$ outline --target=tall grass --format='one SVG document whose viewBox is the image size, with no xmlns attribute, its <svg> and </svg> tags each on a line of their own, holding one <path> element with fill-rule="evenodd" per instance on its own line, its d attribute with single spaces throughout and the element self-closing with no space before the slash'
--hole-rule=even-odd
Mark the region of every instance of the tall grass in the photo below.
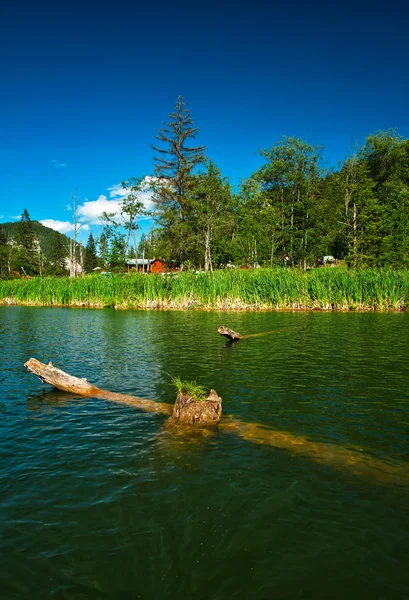
<svg viewBox="0 0 409 600">
<path fill-rule="evenodd" d="M 91 275 L 75 279 L 63 278 L 42 278 L 7 280 L 0 280 L 0 303 L 5 304 L 131 308 L 202 308 L 231 309 L 295 309 L 350 310 L 403 310 L 409 307 L 409 270 L 396 271 L 388 269 L 347 270 L 339 267 L 314 269 L 308 272 L 286 268 L 248 270 L 217 271 L 213 274 L 187 272 L 165 275 L 148 275 L 140 273 L 102 277 L 98 275 Z"/>
</svg>

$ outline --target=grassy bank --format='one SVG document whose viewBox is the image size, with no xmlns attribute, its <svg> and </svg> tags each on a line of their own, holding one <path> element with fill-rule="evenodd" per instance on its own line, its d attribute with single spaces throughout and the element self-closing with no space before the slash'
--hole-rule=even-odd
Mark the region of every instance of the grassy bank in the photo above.
<svg viewBox="0 0 409 600">
<path fill-rule="evenodd" d="M 314 269 L 308 272 L 281 268 L 273 269 L 218 271 L 214 273 L 182 273 L 164 276 L 139 274 L 107 276 L 91 275 L 75 279 L 63 278 L 34 278 L 30 280 L 0 280 L 0 304 L 10 304 L 52 306 L 72 306 L 130 308 L 187 308 L 210 309 L 274 309 L 371 310 L 403 310 L 409 307 L 409 270 L 395 271 L 388 269 L 347 270 L 340 268 L 326 268 Z"/>
</svg>

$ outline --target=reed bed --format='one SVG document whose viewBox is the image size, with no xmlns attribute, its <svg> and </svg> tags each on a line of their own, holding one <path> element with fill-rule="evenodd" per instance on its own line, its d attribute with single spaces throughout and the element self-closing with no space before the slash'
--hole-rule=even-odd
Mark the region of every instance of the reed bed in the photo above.
<svg viewBox="0 0 409 600">
<path fill-rule="evenodd" d="M 376 269 L 352 270 L 337 267 L 314 269 L 308 272 L 286 268 L 246 270 L 217 271 L 212 274 L 187 272 L 158 275 L 139 273 L 107 276 L 91 275 L 75 279 L 65 278 L 44 278 L 0 280 L 0 304 L 11 304 L 50 306 L 136 308 L 224 309 L 299 310 L 361 310 L 400 311 L 409 307 L 409 270 Z"/>
</svg>

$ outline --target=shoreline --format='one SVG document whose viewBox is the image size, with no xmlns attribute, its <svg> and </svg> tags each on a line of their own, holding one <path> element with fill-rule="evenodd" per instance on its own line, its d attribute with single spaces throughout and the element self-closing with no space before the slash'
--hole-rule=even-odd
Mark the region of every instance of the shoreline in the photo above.
<svg viewBox="0 0 409 600">
<path fill-rule="evenodd" d="M 295 312 L 404 312 L 409 308 L 409 268 L 396 271 L 388 268 L 353 270 L 338 267 L 315 269 L 308 272 L 287 268 L 227 271 L 217 271 L 210 273 L 181 272 L 165 276 L 141 273 L 113 274 L 109 277 L 91 275 L 75 278 L 36 277 L 31 279 L 0 280 L 0 305 L 87 308 L 112 308 L 116 310 L 183 310 L 247 312 L 261 311 L 266 312 L 288 311 Z"/>
<path fill-rule="evenodd" d="M 407 308 L 402 306 L 392 307 L 381 307 L 368 305 L 360 306 L 337 306 L 333 304 L 329 306 L 302 306 L 298 305 L 290 306 L 277 306 L 246 304 L 240 303 L 240 305 L 234 303 L 230 304 L 204 305 L 197 302 L 192 303 L 186 302 L 179 303 L 175 302 L 171 303 L 150 302 L 149 304 L 117 304 L 109 305 L 98 302 L 85 303 L 80 301 L 76 301 L 69 303 L 64 303 L 33 301 L 23 301 L 10 298 L 0 299 L 0 306 L 12 307 L 17 306 L 30 307 L 84 309 L 98 310 L 111 309 L 118 311 L 128 310 L 163 311 L 218 312 L 216 311 L 233 312 L 286 312 L 347 313 L 402 313 L 407 312 Z"/>
</svg>

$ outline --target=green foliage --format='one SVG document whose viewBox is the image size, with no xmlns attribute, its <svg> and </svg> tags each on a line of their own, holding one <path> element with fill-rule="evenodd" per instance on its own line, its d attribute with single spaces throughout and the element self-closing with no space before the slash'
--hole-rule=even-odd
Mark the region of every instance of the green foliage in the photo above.
<svg viewBox="0 0 409 600">
<path fill-rule="evenodd" d="M 201 386 L 195 381 L 183 381 L 177 376 L 173 376 L 171 382 L 174 387 L 182 394 L 191 398 L 196 401 L 205 401 L 208 397 L 205 389 Z"/>
<path fill-rule="evenodd" d="M 127 195 L 119 202 L 118 211 L 110 213 L 105 212 L 100 216 L 105 223 L 103 244 L 105 245 L 101 249 L 101 253 L 108 262 L 111 268 L 121 263 L 125 264 L 125 259 L 129 256 L 131 236 L 132 236 L 132 255 L 136 257 L 137 251 L 136 232 L 139 228 L 138 217 L 147 215 L 148 213 L 145 209 L 143 199 L 143 194 L 150 191 L 150 185 L 144 176 L 139 178 L 131 178 L 121 184 Z M 121 250 L 123 254 L 121 259 L 118 257 Z"/>
<path fill-rule="evenodd" d="M 191 142 L 199 132 L 180 96 L 168 122 L 158 130 L 154 177 L 132 178 L 122 183 L 126 194 L 116 214 L 104 214 L 105 228 L 97 243 L 90 235 L 85 252 L 85 270 L 89 272 L 98 264 L 111 270 L 122 270 L 128 257 L 160 258 L 183 270 L 212 272 L 223 265 L 262 268 L 296 267 L 306 270 L 320 263 L 326 254 L 356 269 L 388 267 L 405 271 L 409 266 L 409 140 L 401 137 L 393 130 L 370 134 L 362 147 L 354 149 L 335 170 L 326 173 L 322 167 L 321 148 L 295 137 L 285 137 L 259 153 L 265 163 L 234 191 L 228 180 L 211 160 L 204 159 L 204 146 L 193 146 Z M 15 270 L 28 275 L 63 274 L 64 249 L 67 254 L 69 240 L 31 220 L 25 209 L 20 223 L 0 224 L 0 277 L 10 277 Z M 152 229 L 137 243 L 138 219 L 145 214 L 143 198 L 147 191 L 153 194 Z"/>
<path fill-rule="evenodd" d="M 280 267 L 271 269 L 241 270 L 218 270 L 212 274 L 187 272 L 163 276 L 138 273 L 105 277 L 98 275 L 89 275 L 79 278 L 68 278 L 36 277 L 31 280 L 0 280 L 0 302 L 34 305 L 83 306 L 129 308 L 254 309 L 393 310 L 401 310 L 409 308 L 409 270 L 394 270 L 387 268 L 348 269 L 339 267 L 313 269 L 309 271 Z"/>
<path fill-rule="evenodd" d="M 58 232 L 54 232 L 54 242 L 52 254 L 48 266 L 47 270 L 47 274 L 57 276 L 67 276 L 67 267 L 66 263 L 67 253 L 66 249 L 64 246 L 61 236 Z"/>
<path fill-rule="evenodd" d="M 261 150 L 260 155 L 265 158 L 266 162 L 252 177 L 261 184 L 262 198 L 264 208 L 276 209 L 270 215 L 270 227 L 267 235 L 271 238 L 272 252 L 272 258 L 278 252 L 287 265 L 297 264 L 306 267 L 314 255 L 314 249 L 311 243 L 314 238 L 311 234 L 315 228 L 316 218 L 316 207 L 321 176 L 321 147 L 314 147 L 297 138 L 285 137 L 269 149 Z"/>
<path fill-rule="evenodd" d="M 90 273 L 95 268 L 98 266 L 98 261 L 96 243 L 92 233 L 90 233 L 87 242 L 84 252 L 84 269 L 86 273 Z"/>
<path fill-rule="evenodd" d="M 41 246 L 37 243 L 28 210 L 24 209 L 17 231 L 17 236 L 16 240 L 17 244 L 17 249 L 13 263 L 13 268 L 29 276 L 37 275 L 41 270 Z"/>
<path fill-rule="evenodd" d="M 51 260 L 55 241 L 55 232 L 59 237 L 68 257 L 69 239 L 66 235 L 60 233 L 33 220 L 30 223 L 35 239 L 41 248 L 45 261 Z M 16 243 L 18 239 L 18 233 L 20 226 L 20 222 L 7 222 L 5 223 L 0 223 L 0 232 L 2 232 L 6 239 L 8 244 L 10 244 L 14 241 Z"/>
<path fill-rule="evenodd" d="M 191 117 L 190 110 L 186 108 L 183 98 L 179 95 L 174 110 L 169 116 L 171 120 L 160 129 L 156 138 L 163 144 L 159 146 L 152 146 L 157 154 L 154 158 L 155 164 L 153 184 L 154 188 L 155 215 L 161 227 L 161 236 L 166 237 L 168 243 L 162 246 L 163 250 L 168 249 L 168 254 L 162 256 L 168 260 L 177 259 L 182 265 L 192 247 L 191 240 L 193 236 L 191 225 L 191 219 L 192 207 L 190 193 L 195 184 L 194 169 L 204 161 L 205 146 L 189 146 L 189 140 L 194 139 L 198 132 L 198 128 L 193 127 L 193 121 Z"/>
<path fill-rule="evenodd" d="M 125 267 L 126 249 L 126 240 L 125 235 L 119 231 L 115 230 L 109 234 L 109 248 L 107 258 L 108 265 L 110 269 L 114 269 L 118 268 L 122 269 Z"/>
</svg>

